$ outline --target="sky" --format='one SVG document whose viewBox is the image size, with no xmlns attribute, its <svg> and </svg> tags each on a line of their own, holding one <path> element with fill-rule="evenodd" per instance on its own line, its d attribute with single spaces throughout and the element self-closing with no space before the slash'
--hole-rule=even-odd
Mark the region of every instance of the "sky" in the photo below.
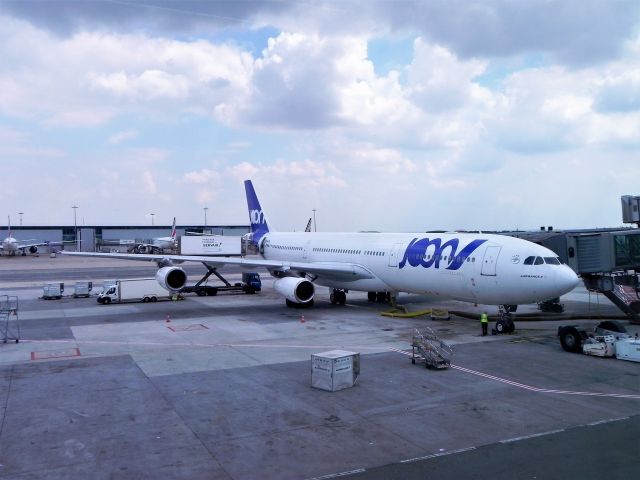
<svg viewBox="0 0 640 480">
<path fill-rule="evenodd" d="M 283 231 L 303 230 L 315 210 L 318 231 L 528 230 L 550 225 L 560 229 L 622 226 L 620 195 L 640 195 L 640 2 L 633 0 L 402 0 L 284 1 L 120 0 L 0 0 L 0 211 L 16 225 L 21 211 L 24 225 L 72 225 L 75 205 L 79 225 L 171 225 L 174 215 L 180 224 L 203 224 L 230 225 L 248 225 L 243 180 L 251 178 L 272 228 Z"/>
</svg>

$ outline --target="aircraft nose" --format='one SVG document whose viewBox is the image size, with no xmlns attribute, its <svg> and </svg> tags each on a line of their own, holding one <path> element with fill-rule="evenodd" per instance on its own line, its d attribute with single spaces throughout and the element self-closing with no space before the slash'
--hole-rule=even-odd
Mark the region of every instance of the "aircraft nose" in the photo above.
<svg viewBox="0 0 640 480">
<path fill-rule="evenodd" d="M 569 267 L 564 264 L 561 269 L 556 273 L 556 279 L 555 283 L 558 290 L 562 292 L 562 294 L 567 293 L 574 289 L 579 283 L 579 279 L 575 272 Z"/>
</svg>

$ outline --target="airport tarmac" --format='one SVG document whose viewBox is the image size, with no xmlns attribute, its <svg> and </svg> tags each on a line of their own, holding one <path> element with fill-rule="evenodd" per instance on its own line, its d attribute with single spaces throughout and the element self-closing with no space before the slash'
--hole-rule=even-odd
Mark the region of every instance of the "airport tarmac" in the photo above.
<svg viewBox="0 0 640 480">
<path fill-rule="evenodd" d="M 346 306 L 331 306 L 326 288 L 319 288 L 313 309 L 288 309 L 263 274 L 264 291 L 256 295 L 232 294 L 144 304 L 98 305 L 94 297 L 74 299 L 69 295 L 60 300 L 39 300 L 45 280 L 91 280 L 98 286 L 103 279 L 154 275 L 154 264 L 96 259 L 19 257 L 0 259 L 0 294 L 18 295 L 21 342 L 0 343 L 0 479 L 139 478 L 277 479 L 570 478 L 630 478 L 640 469 L 640 363 L 565 353 L 556 338 L 558 324 L 596 325 L 593 316 L 618 317 L 621 313 L 607 300 L 579 288 L 562 298 L 567 313 L 584 319 L 517 322 L 515 335 L 481 337 L 479 321 L 454 316 L 449 320 L 432 321 L 429 317 L 391 318 L 379 315 L 388 307 L 367 301 L 364 293 L 349 293 Z M 335 393 L 310 388 L 310 354 L 335 349 L 361 352 L 361 374 L 355 386 Z M 413 330 L 428 326 L 455 348 L 451 368 L 436 371 L 412 364 L 408 355 Z M 412 311 L 434 307 L 478 313 L 486 307 L 403 294 L 399 300 Z M 517 314 L 539 313 L 535 305 L 521 306 Z M 193 265 L 188 271 L 192 278 L 205 269 Z M 640 332 L 640 326 L 624 323 L 631 333 Z M 232 270 L 228 280 L 238 281 L 239 272 Z"/>
</svg>

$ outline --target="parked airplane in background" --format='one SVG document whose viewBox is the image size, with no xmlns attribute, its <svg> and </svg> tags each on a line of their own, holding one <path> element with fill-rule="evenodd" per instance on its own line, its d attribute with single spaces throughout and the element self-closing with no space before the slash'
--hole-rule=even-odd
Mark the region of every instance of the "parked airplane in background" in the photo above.
<svg viewBox="0 0 640 480">
<path fill-rule="evenodd" d="M 275 278 L 274 289 L 286 298 L 287 306 L 313 306 L 316 285 L 322 285 L 331 288 L 330 300 L 335 304 L 345 304 L 349 290 L 368 292 L 369 299 L 393 298 L 400 292 L 427 294 L 442 298 L 482 304 L 511 306 L 537 302 L 558 297 L 572 290 L 578 283 L 578 278 L 571 268 L 561 263 L 556 254 L 544 247 L 525 240 L 501 235 L 444 233 L 322 233 L 310 232 L 286 233 L 274 232 L 268 224 L 251 182 L 247 180 L 245 185 L 251 228 L 248 239 L 258 253 L 257 257 L 232 258 L 174 255 L 140 255 L 81 253 L 76 255 L 95 256 L 156 261 L 160 267 L 156 275 L 158 282 L 170 291 L 177 292 L 185 285 L 187 277 L 184 271 L 173 263 L 200 262 L 210 267 L 222 267 L 227 264 L 238 265 L 248 270 L 263 267 Z"/>
<path fill-rule="evenodd" d="M 171 235 L 167 237 L 160 237 L 151 239 L 151 243 L 144 243 L 136 244 L 132 251 L 138 253 L 154 253 L 158 252 L 161 253 L 167 250 L 174 250 L 177 248 L 176 229 L 176 219 L 174 216 Z"/>
<path fill-rule="evenodd" d="M 39 246 L 49 246 L 50 242 L 46 241 L 28 240 L 17 240 L 12 237 L 10 217 L 8 217 L 8 236 L 4 239 L 0 245 L 0 250 L 4 255 L 13 256 L 19 252 L 22 255 L 26 255 L 27 251 L 32 254 L 37 253 Z"/>
</svg>

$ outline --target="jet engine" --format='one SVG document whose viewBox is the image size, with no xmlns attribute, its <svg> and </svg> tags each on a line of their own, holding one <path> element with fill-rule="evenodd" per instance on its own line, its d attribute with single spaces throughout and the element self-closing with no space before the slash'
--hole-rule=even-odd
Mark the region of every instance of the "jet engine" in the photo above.
<svg viewBox="0 0 640 480">
<path fill-rule="evenodd" d="M 162 287 L 174 293 L 180 291 L 185 286 L 187 279 L 187 275 L 181 268 L 173 266 L 166 266 L 159 269 L 156 274 L 156 279 Z"/>
<path fill-rule="evenodd" d="M 29 247 L 29 251 L 32 255 L 33 254 L 37 253 L 38 249 L 37 250 L 37 246 L 31 246 Z"/>
<path fill-rule="evenodd" d="M 305 305 L 313 303 L 314 289 L 314 284 L 304 278 L 298 277 L 283 277 L 274 281 L 274 289 L 287 299 L 287 304 L 291 303 Z"/>
</svg>

